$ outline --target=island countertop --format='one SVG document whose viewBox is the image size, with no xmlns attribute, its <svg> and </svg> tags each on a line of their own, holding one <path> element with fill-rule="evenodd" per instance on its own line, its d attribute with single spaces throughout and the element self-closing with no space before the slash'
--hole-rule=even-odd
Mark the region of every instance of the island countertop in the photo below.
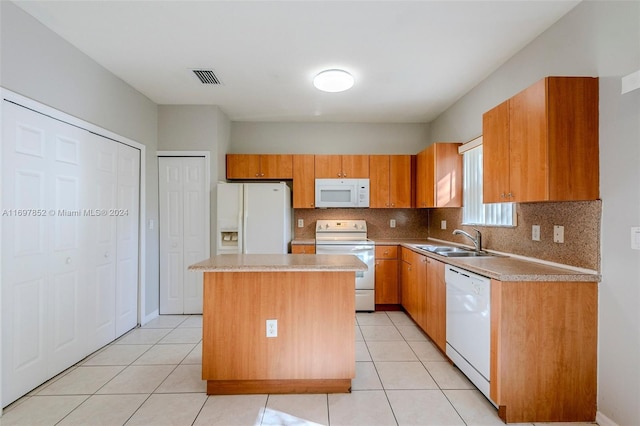
<svg viewBox="0 0 640 426">
<path fill-rule="evenodd" d="M 215 256 L 203 261 L 189 266 L 188 270 L 203 272 L 283 272 L 294 271 L 301 272 L 322 271 L 326 272 L 335 271 L 367 271 L 367 265 L 354 255 L 317 255 L 313 256 L 305 254 L 224 254 Z"/>
</svg>

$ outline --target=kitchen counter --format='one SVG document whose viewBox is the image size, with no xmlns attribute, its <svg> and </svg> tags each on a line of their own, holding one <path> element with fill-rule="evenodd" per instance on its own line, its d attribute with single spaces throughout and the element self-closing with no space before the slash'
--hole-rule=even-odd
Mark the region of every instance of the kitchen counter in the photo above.
<svg viewBox="0 0 640 426">
<path fill-rule="evenodd" d="M 553 265 L 499 253 L 499 256 L 459 258 L 449 257 L 418 249 L 417 246 L 431 244 L 431 245 L 460 247 L 461 245 L 437 240 L 421 239 L 386 238 L 382 239 L 371 238 L 375 245 L 397 245 L 411 249 L 419 253 L 451 265 L 466 269 L 484 276 L 502 281 L 538 281 L 551 282 L 555 281 L 578 282 L 601 282 L 601 275 L 572 268 L 568 266 Z M 303 241 L 307 244 L 315 240 L 293 240 L 292 244 L 303 244 Z"/>
<path fill-rule="evenodd" d="M 354 255 L 332 255 L 312 256 L 304 254 L 260 255 L 229 255 L 219 255 L 190 266 L 190 270 L 204 272 L 203 293 L 203 337 L 202 378 L 207 381 L 207 394 L 336 393 L 350 392 L 352 380 L 355 376 L 355 302 L 354 283 L 356 271 L 365 271 L 368 267 Z"/>
<path fill-rule="evenodd" d="M 368 266 L 354 255 L 332 255 L 312 256 L 304 254 L 225 254 L 212 257 L 204 261 L 189 266 L 189 270 L 204 272 L 292 272 L 296 271 L 307 272 L 315 271 L 319 272 L 360 271 L 366 271 Z"/>
</svg>

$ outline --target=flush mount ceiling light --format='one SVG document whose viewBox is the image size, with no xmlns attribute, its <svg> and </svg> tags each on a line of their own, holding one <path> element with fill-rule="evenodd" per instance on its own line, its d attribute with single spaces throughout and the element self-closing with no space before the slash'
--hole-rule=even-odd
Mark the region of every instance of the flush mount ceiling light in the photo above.
<svg viewBox="0 0 640 426">
<path fill-rule="evenodd" d="M 346 71 L 338 69 L 329 69 L 321 72 L 314 77 L 314 86 L 321 91 L 330 92 L 341 92 L 350 89 L 354 84 L 354 79 L 352 75 Z"/>
</svg>

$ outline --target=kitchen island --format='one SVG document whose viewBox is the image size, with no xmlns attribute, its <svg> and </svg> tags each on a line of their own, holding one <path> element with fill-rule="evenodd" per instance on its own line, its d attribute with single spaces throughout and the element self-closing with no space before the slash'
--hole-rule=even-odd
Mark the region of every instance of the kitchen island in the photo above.
<svg viewBox="0 0 640 426">
<path fill-rule="evenodd" d="M 207 394 L 294 393 L 329 393 L 350 392 L 351 379 L 355 377 L 355 299 L 354 291 L 355 273 L 367 269 L 366 265 L 354 255 L 310 255 L 296 254 L 264 255 L 228 255 L 215 256 L 207 260 L 190 266 L 190 270 L 204 272 L 203 307 L 203 345 L 202 378 L 207 381 Z"/>
</svg>

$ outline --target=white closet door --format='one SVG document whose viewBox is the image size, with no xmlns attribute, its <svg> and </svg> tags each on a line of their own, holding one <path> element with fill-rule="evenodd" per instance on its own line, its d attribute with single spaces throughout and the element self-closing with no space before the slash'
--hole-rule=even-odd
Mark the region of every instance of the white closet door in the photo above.
<svg viewBox="0 0 640 426">
<path fill-rule="evenodd" d="M 160 207 L 159 211 L 160 251 L 160 314 L 183 314 L 183 291 L 184 287 L 183 260 L 183 244 L 184 236 L 183 223 L 184 205 L 182 158 L 166 157 L 159 157 L 159 199 Z"/>
<path fill-rule="evenodd" d="M 160 205 L 160 314 L 202 313 L 202 274 L 188 271 L 187 267 L 191 264 L 203 260 L 206 255 L 207 236 L 205 232 L 208 213 L 205 208 L 206 199 L 209 195 L 206 190 L 205 159 L 201 157 L 159 157 Z"/>
<path fill-rule="evenodd" d="M 87 318 L 89 351 L 93 351 L 105 345 L 115 339 L 116 254 L 117 250 L 116 217 L 109 215 L 95 216 L 89 218 L 90 224 L 88 232 L 90 260 L 89 261 L 88 297 L 87 301 L 88 311 Z M 91 202 L 86 206 L 92 208 L 91 213 L 115 208 L 117 204 L 118 151 L 116 143 L 96 135 L 91 135 L 91 165 L 88 182 L 91 188 Z"/>
<path fill-rule="evenodd" d="M 118 143 L 118 169 L 117 192 L 117 204 L 115 212 L 117 224 L 116 309 L 116 337 L 120 336 L 136 326 L 138 321 L 138 288 L 139 276 L 138 272 L 139 246 L 139 209 L 140 197 L 139 193 L 140 171 L 140 150 Z"/>
<path fill-rule="evenodd" d="M 48 120 L 50 136 L 48 143 L 53 149 L 49 178 L 48 205 L 57 210 L 51 219 L 50 252 L 49 274 L 51 278 L 49 286 L 50 307 L 49 318 L 51 329 L 50 337 L 52 346 L 50 354 L 49 375 L 54 375 L 66 369 L 70 364 L 87 354 L 86 329 L 86 287 L 89 256 L 87 252 L 86 230 L 88 223 L 83 211 L 88 199 L 88 189 L 83 181 L 87 163 L 87 145 L 85 140 L 88 132 L 55 120 Z"/>
<path fill-rule="evenodd" d="M 49 236 L 51 229 L 49 216 L 17 216 L 22 208 L 48 213 L 49 208 L 47 204 L 48 178 L 47 172 L 52 152 L 47 143 L 47 123 L 44 117 L 3 101 L 2 180 L 3 209 L 8 213 L 2 217 L 3 234 L 2 247 L 2 387 L 3 405 L 16 399 L 42 382 L 47 374 L 47 307 L 50 279 L 48 270 L 49 256 Z"/>
<path fill-rule="evenodd" d="M 205 257 L 207 240 L 205 233 L 205 222 L 210 219 L 206 216 L 205 203 L 205 197 L 209 196 L 206 190 L 205 162 L 204 157 L 194 157 L 190 158 L 183 158 L 184 184 L 183 188 L 184 196 L 184 263 L 183 267 L 184 279 L 184 291 L 183 314 L 201 314 L 203 310 L 203 273 L 186 270 L 189 265 L 202 261 Z"/>
</svg>

